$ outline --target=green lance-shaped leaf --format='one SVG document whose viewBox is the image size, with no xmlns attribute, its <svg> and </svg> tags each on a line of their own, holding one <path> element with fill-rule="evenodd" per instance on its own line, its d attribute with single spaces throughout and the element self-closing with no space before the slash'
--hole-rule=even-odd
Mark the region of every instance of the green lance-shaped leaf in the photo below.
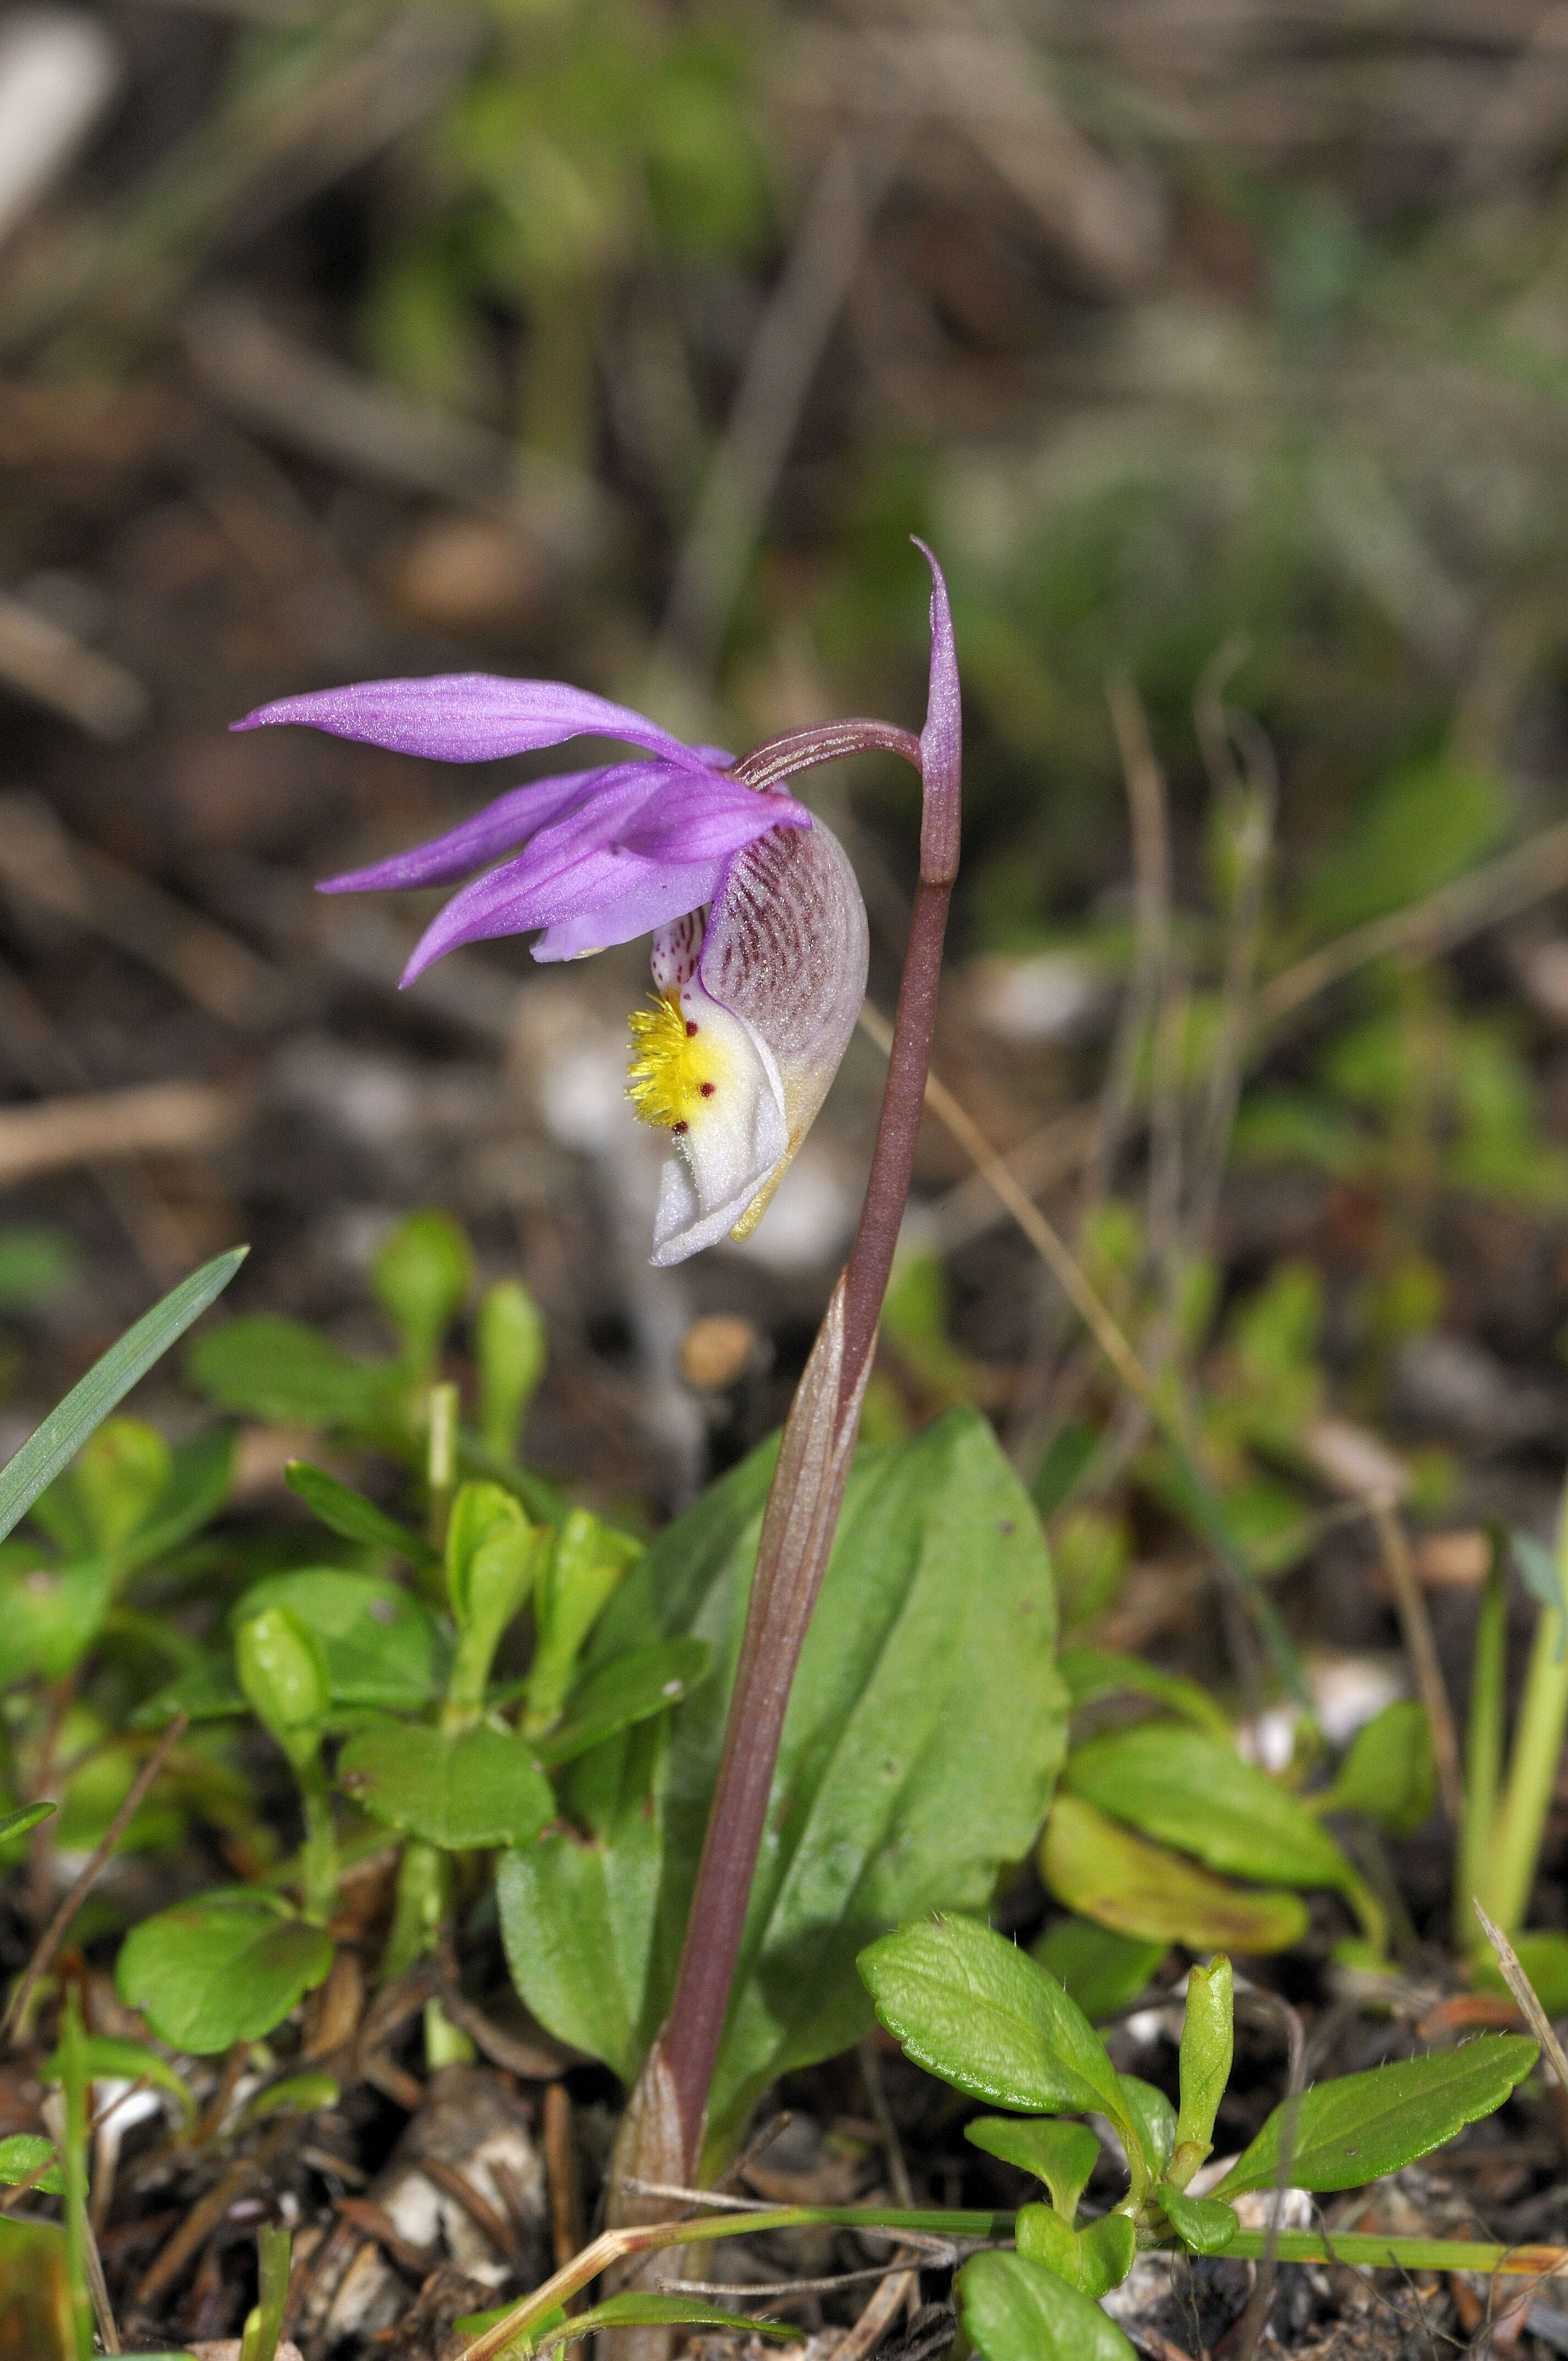
<svg viewBox="0 0 1568 2361">
<path fill-rule="evenodd" d="M 475 1712 L 482 1706 L 493 1655 L 506 1629 L 528 1598 L 549 1540 L 548 1532 L 533 1525 L 514 1495 L 492 1482 L 470 1482 L 461 1487 L 454 1499 L 447 1530 L 445 1558 L 447 1591 L 460 1637 L 447 1692 L 453 1706 Z"/>
<path fill-rule="evenodd" d="M 526 1692 L 524 1727 L 531 1734 L 547 1728 L 559 1715 L 573 1683 L 578 1655 L 593 1627 L 629 1569 L 641 1554 L 641 1544 L 582 1509 L 568 1513 L 556 1535 L 550 1555 L 539 1575 L 535 1601 L 536 1649 Z"/>
<path fill-rule="evenodd" d="M 972 2257 L 956 2280 L 964 2330 L 984 2361 L 1135 2361 L 1135 2347 L 1100 2306 L 1042 2264 L 1017 2254 L 990 2252 Z"/>
<path fill-rule="evenodd" d="M 433 1366 L 447 1331 L 466 1300 L 472 1279 L 472 1254 L 465 1233 L 447 1214 L 429 1209 L 410 1214 L 389 1234 L 372 1260 L 371 1279 L 376 1298 L 400 1335 L 407 1361 L 416 1371 L 426 1372 Z"/>
<path fill-rule="evenodd" d="M 1036 2176 L 1047 2188 L 1053 2206 L 1069 2224 L 1072 2224 L 1079 2201 L 1092 2173 L 1100 2154 L 1099 2140 L 1087 2125 L 1061 2119 L 981 2116 L 964 2125 L 965 2138 L 981 2149 Z"/>
<path fill-rule="evenodd" d="M 1167 1946 L 1178 1940 L 1197 1950 L 1225 1946 L 1247 1954 L 1287 1949 L 1305 1934 L 1307 1907 L 1293 1892 L 1259 1892 L 1234 1884 L 1163 1845 L 1153 1843 L 1071 1793 L 1058 1793 L 1038 1852 L 1042 1875 L 1049 1891 L 1070 1908 L 1119 1933 Z"/>
<path fill-rule="evenodd" d="M 1024 2111 L 1075 2114 L 1101 2110 L 1120 2128 L 1129 2121 L 1126 2102 L 1103 2046 L 1063 1988 L 1026 1954 L 975 1919 L 952 1915 L 902 1927 L 863 1950 L 858 1963 L 881 2023 L 898 2038 L 907 2056 L 967 2095 Z"/>
<path fill-rule="evenodd" d="M 492 1458 L 510 1463 L 515 1458 L 522 1422 L 545 1367 L 547 1342 L 543 1320 L 528 1291 L 518 1281 L 501 1280 L 486 1291 L 476 1325 L 476 1353 L 479 1374 L 480 1437 L 484 1449 Z"/>
<path fill-rule="evenodd" d="M 1048 1563 L 1036 1514 L 984 1420 L 959 1410 L 895 1445 L 861 1450 L 850 1473 L 839 1529 L 790 1697 L 766 1845 L 759 1866 L 711 2103 L 709 2158 L 719 2158 L 767 2082 L 850 2046 L 873 2019 L 855 1959 L 872 1938 L 933 1910 L 984 1911 L 1000 1869 L 1027 1850 L 1049 1795 L 1063 1740 L 1063 1695 L 1054 1669 L 1054 1606 Z M 528 2006 L 560 2037 L 622 2066 L 598 2043 L 614 2039 L 634 2068 L 664 2015 L 700 1852 L 774 1447 L 769 1444 L 730 1472 L 660 1535 L 608 1606 L 585 1653 L 588 1673 L 656 1640 L 695 1635 L 715 1648 L 715 1672 L 673 1710 L 610 1740 L 570 1766 L 564 1798 L 571 1828 L 554 1827 L 502 1864 L 498 1882 L 510 1965 Z"/>
<path fill-rule="evenodd" d="M 569 1698 L 565 1718 L 535 1744 L 539 1760 L 552 1768 L 579 1757 L 618 1732 L 672 1708 L 706 1676 L 712 1664 L 713 1650 L 706 1641 L 689 1638 L 657 1642 L 613 1660 L 581 1681 Z"/>
<path fill-rule="evenodd" d="M 461 1731 L 390 1725 L 360 1733 L 345 1747 L 336 1766 L 339 1784 L 371 1814 L 442 1850 L 466 1850 L 529 1843 L 554 1813 L 552 1787 L 518 1736 L 485 1725 Z"/>
<path fill-rule="evenodd" d="M 318 1520 L 331 1531 L 346 1539 L 395 1553 L 422 1571 L 436 1563 L 435 1554 L 422 1538 L 383 1511 L 366 1496 L 309 1462 L 296 1460 L 289 1462 L 284 1474 L 288 1488 L 307 1503 Z"/>
<path fill-rule="evenodd" d="M 1183 2190 L 1212 2150 L 1214 2121 L 1230 2078 L 1234 2051 L 1234 1979 L 1230 1960 L 1221 1955 L 1207 1968 L 1196 1965 L 1190 1971 L 1179 2056 L 1180 2101 L 1174 2152 L 1167 2177 L 1178 2190 Z"/>
<path fill-rule="evenodd" d="M 1354 1875 L 1339 1846 L 1295 1796 L 1236 1753 L 1234 1747 L 1192 1727 L 1159 1721 L 1102 1734 L 1071 1752 L 1063 1777 L 1068 1789 L 1097 1808 L 1197 1859 L 1214 1871 L 1271 1885 L 1342 1887 Z"/>
<path fill-rule="evenodd" d="M 1423 1825 L 1436 1802 L 1437 1782 L 1428 1717 L 1424 1706 L 1417 1699 L 1395 1699 L 1356 1731 L 1330 1787 L 1304 1800 L 1313 1811 L 1358 1811 L 1375 1818 L 1394 1836 L 1410 1836 Z"/>
<path fill-rule="evenodd" d="M 296 1767 L 313 1758 L 320 1745 L 323 1725 L 331 1708 L 331 1692 L 325 1653 L 320 1639 L 297 1612 L 284 1606 L 271 1606 L 242 1622 L 236 1635 L 236 1668 L 239 1684 L 255 1714 Z"/>
<path fill-rule="evenodd" d="M 1162 2182 L 1155 2194 L 1184 2246 L 1198 2254 L 1222 2253 L 1234 2242 L 1240 2228 L 1239 2218 L 1233 2207 L 1212 2199 L 1193 2200 L 1168 2181 Z"/>
<path fill-rule="evenodd" d="M 231 1321 L 201 1338 L 186 1358 L 186 1378 L 192 1387 L 225 1411 L 278 1424 L 356 1429 L 375 1425 L 390 1402 L 395 1376 L 394 1364 L 356 1360 L 304 1323 L 273 1314 L 255 1314 Z"/>
<path fill-rule="evenodd" d="M 0 1471 L 0 1540 L 9 1533 L 45 1488 L 77 1453 L 95 1429 L 139 1379 L 231 1282 L 249 1249 L 241 1247 L 212 1259 L 163 1299 L 109 1349 Z"/>
<path fill-rule="evenodd" d="M 280 2079 L 258 2093 L 246 2108 L 244 2121 L 247 2125 L 279 2114 L 304 2114 L 337 2105 L 342 2088 L 336 2079 L 320 2072 L 306 2072 Z"/>
<path fill-rule="evenodd" d="M 1142 1658 L 1098 1647 L 1085 1646 L 1064 1650 L 1058 1662 L 1075 1709 L 1107 1697 L 1130 1691 L 1153 1698 L 1229 1745 L 1233 1744 L 1232 1728 L 1223 1709 L 1201 1686 L 1151 1665 Z"/>
<path fill-rule="evenodd" d="M 1521 2036 L 1484 2036 L 1456 2049 L 1402 2061 L 1317 2085 L 1303 2095 L 1297 2107 L 1288 2170 L 1294 2185 L 1316 2191 L 1358 2187 L 1420 2158 L 1454 2136 L 1464 2126 L 1494 2112 L 1537 2060 L 1537 2044 Z M 1277 2108 L 1213 2195 L 1223 2198 L 1273 2185 L 1278 2175 L 1288 2108 Z"/>
<path fill-rule="evenodd" d="M 0 1815 L 0 1844 L 8 1844 L 21 1838 L 58 1809 L 54 1801 L 40 1801 Z"/>
<path fill-rule="evenodd" d="M 304 1993 L 323 1981 L 332 1963 L 333 1945 L 324 1931 L 297 1916 L 281 1898 L 258 1888 L 218 1890 L 159 1913 L 133 1928 L 121 1948 L 115 1968 L 116 1988 L 125 2003 L 142 2011 L 156 2035 L 170 2047 L 195 2055 L 217 2054 L 239 2040 L 262 2038 L 282 2021 Z"/>
<path fill-rule="evenodd" d="M 576 2341 L 606 2330 L 685 2325 L 729 2328 L 749 2335 L 762 2335 L 782 2343 L 803 2341 L 804 2332 L 794 2325 L 728 2312 L 695 2297 L 655 2293 L 629 2292 L 612 2297 L 548 2329 L 522 2351 L 543 2356 Z"/>
</svg>

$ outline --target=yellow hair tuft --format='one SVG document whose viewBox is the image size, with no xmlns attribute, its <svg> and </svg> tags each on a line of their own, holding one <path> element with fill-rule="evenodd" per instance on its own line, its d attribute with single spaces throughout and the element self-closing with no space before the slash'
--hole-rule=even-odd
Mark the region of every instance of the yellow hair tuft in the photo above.
<svg viewBox="0 0 1568 2361">
<path fill-rule="evenodd" d="M 626 1092 L 639 1118 L 652 1126 L 668 1130 L 685 1130 L 706 1095 L 713 1095 L 710 1047 L 688 1023 L 676 998 L 667 994 L 650 995 L 651 1007 L 631 1011 L 629 1020 L 633 1052 Z"/>
</svg>

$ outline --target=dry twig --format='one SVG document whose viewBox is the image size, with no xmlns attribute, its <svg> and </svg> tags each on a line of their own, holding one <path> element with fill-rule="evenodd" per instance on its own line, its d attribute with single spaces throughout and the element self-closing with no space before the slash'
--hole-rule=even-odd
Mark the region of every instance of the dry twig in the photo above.
<svg viewBox="0 0 1568 2361">
<path fill-rule="evenodd" d="M 8 2037 L 15 2028 L 25 2024 L 31 1996 L 86 1895 L 188 1728 L 188 1716 L 177 1713 L 148 1754 L 93 1851 L 74 1881 L 41 1935 L 10 2003 L 0 2033 Z"/>
</svg>

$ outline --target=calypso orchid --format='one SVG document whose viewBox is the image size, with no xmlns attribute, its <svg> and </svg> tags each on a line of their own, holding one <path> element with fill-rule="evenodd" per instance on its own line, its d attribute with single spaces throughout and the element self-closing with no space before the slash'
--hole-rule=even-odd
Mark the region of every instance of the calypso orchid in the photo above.
<svg viewBox="0 0 1568 2361">
<path fill-rule="evenodd" d="M 481 939 L 540 929 L 536 960 L 571 960 L 652 933 L 651 1005 L 632 1013 L 629 1094 L 637 1115 L 671 1137 L 654 1223 L 654 1264 L 673 1265 L 722 1237 L 750 1235 L 816 1116 L 843 1055 L 864 997 L 868 954 L 867 916 L 850 862 L 832 832 L 784 790 L 784 781 L 816 763 L 873 747 L 919 756 L 911 734 L 877 721 L 844 720 L 770 742 L 737 763 L 717 747 L 687 745 L 636 712 L 566 685 L 477 674 L 372 682 L 278 699 L 233 726 L 240 730 L 291 722 L 401 752 L 453 762 L 488 761 L 593 736 L 640 747 L 647 757 L 553 776 L 510 790 L 466 821 L 421 847 L 323 884 L 326 893 L 451 884 L 505 855 L 455 894 L 427 928 L 401 978 L 406 986 L 444 952 Z M 933 578 L 930 718 L 957 708 L 957 681 L 945 582 L 928 550 Z"/>
</svg>

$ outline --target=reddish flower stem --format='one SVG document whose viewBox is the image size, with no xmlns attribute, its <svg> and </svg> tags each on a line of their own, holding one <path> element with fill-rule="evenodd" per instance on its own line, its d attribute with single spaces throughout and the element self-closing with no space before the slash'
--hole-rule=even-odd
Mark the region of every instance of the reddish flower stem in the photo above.
<svg viewBox="0 0 1568 2361">
<path fill-rule="evenodd" d="M 957 761 L 922 769 L 927 798 L 919 882 L 906 946 L 886 1088 L 866 1196 L 850 1261 L 836 1288 L 786 1423 L 765 1515 L 723 1748 L 674 1996 L 643 2087 L 662 2087 L 681 2162 L 677 2178 L 690 2182 L 698 2171 L 707 2106 L 764 1829 L 790 1690 L 832 1543 L 913 1167 L 934 1029 L 944 934 L 957 858 Z M 789 773 L 871 743 L 920 763 L 922 748 L 907 732 L 851 722 L 789 741 Z M 786 774 L 766 762 L 775 748 L 747 759 L 768 777 Z M 933 826 L 932 800 L 943 806 Z"/>
</svg>

